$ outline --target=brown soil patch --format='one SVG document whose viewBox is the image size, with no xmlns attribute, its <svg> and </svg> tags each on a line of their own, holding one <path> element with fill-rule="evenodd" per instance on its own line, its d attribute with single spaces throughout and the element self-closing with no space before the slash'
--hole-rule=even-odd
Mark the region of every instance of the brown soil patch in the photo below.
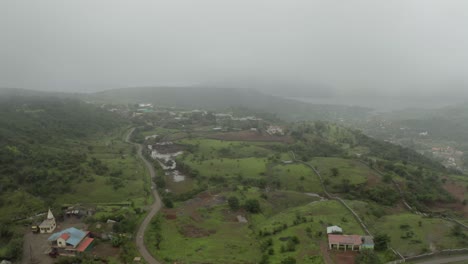
<svg viewBox="0 0 468 264">
<path fill-rule="evenodd" d="M 241 215 L 245 216 L 246 214 L 247 213 L 243 210 L 233 211 L 225 209 L 225 210 L 222 211 L 223 219 L 226 222 L 238 222 L 237 215 Z"/>
<path fill-rule="evenodd" d="M 328 250 L 328 245 L 327 243 L 322 241 L 321 243 L 320 241 L 320 248 L 321 254 L 323 257 L 324 262 L 327 264 L 333 264 L 335 263 L 332 258 L 331 259 L 329 248 Z"/>
<path fill-rule="evenodd" d="M 92 255 L 95 256 L 102 258 L 115 257 L 119 255 L 121 249 L 114 247 L 108 243 L 97 243 L 92 250 Z"/>
<path fill-rule="evenodd" d="M 177 144 L 172 144 L 168 145 L 153 145 L 153 149 L 155 149 L 160 153 L 165 154 L 174 153 L 185 150 L 184 146 Z"/>
<path fill-rule="evenodd" d="M 443 212 L 447 210 L 450 210 L 458 212 L 462 214 L 463 214 L 464 217 L 468 217 L 468 205 L 464 205 L 460 202 L 457 202 L 453 203 L 436 203 L 430 207 L 436 212 Z"/>
<path fill-rule="evenodd" d="M 165 218 L 169 220 L 173 220 L 177 219 L 177 211 L 174 209 L 163 209 L 162 213 L 164 214 Z"/>
<path fill-rule="evenodd" d="M 466 187 L 455 182 L 451 181 L 447 178 L 444 178 L 447 180 L 445 184 L 444 183 L 443 188 L 447 191 L 454 197 L 458 200 L 457 202 L 453 203 L 437 203 L 433 206 L 440 209 L 448 209 L 462 213 L 464 217 L 468 217 L 468 205 L 463 205 L 462 202 L 465 199 Z"/>
<path fill-rule="evenodd" d="M 367 176 L 367 187 L 374 187 L 378 185 L 379 185 L 380 181 L 380 179 L 377 175 L 373 173 L 369 173 Z"/>
<path fill-rule="evenodd" d="M 177 210 L 177 215 L 186 215 L 191 217 L 194 221 L 199 222 L 203 221 L 203 218 L 198 211 L 198 209 L 203 207 L 205 208 L 209 208 L 226 202 L 225 197 L 212 194 L 208 192 L 203 192 L 198 195 L 194 198 L 186 201 L 183 207 Z"/>
<path fill-rule="evenodd" d="M 336 264 L 353 264 L 355 263 L 355 259 L 358 253 L 359 252 L 353 251 L 334 251 L 334 257 L 333 255 Z"/>
<path fill-rule="evenodd" d="M 233 141 L 256 141 L 273 142 L 277 142 L 292 143 L 293 139 L 289 136 L 273 136 L 266 134 L 261 134 L 257 132 L 251 131 L 241 131 L 237 132 L 231 132 L 215 134 L 207 136 L 207 138 L 222 140 Z"/>
<path fill-rule="evenodd" d="M 465 196 L 466 188 L 467 187 L 454 183 L 456 182 L 451 182 L 451 181 L 447 179 L 446 183 L 442 187 L 457 199 L 461 201 L 463 201 Z"/>
<path fill-rule="evenodd" d="M 207 230 L 188 224 L 190 225 L 186 225 L 182 226 L 181 231 L 182 235 L 183 235 L 186 237 L 196 238 L 201 237 L 205 237 L 215 233 L 217 232 L 214 230 Z"/>
</svg>

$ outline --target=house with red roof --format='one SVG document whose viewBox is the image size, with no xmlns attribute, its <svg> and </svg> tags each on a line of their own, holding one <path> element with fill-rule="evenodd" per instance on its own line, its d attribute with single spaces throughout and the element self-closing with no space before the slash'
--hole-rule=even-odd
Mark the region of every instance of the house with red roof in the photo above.
<svg viewBox="0 0 468 264">
<path fill-rule="evenodd" d="M 90 232 L 77 229 L 77 228 L 72 227 L 53 234 L 48 239 L 51 245 L 52 252 L 59 255 L 66 256 L 75 256 L 83 252 L 88 251 L 92 248 L 94 240 L 95 239 L 90 237 Z"/>
<path fill-rule="evenodd" d="M 344 249 L 345 251 L 348 249 L 354 250 L 369 249 L 373 249 L 374 247 L 374 243 L 372 237 L 368 236 L 354 235 L 346 235 L 332 234 L 328 234 L 329 248 L 330 249 Z"/>
</svg>

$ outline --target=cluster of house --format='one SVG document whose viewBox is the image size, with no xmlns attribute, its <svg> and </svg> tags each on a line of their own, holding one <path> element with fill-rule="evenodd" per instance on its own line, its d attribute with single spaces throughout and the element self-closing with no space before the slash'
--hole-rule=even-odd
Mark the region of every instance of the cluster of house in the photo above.
<svg viewBox="0 0 468 264">
<path fill-rule="evenodd" d="M 280 126 L 271 125 L 267 127 L 266 132 L 270 135 L 284 135 L 284 133 L 283 128 L 279 127 Z"/>
<path fill-rule="evenodd" d="M 464 153 L 463 152 L 449 146 L 447 147 L 443 147 L 437 148 L 439 147 L 434 147 L 431 149 L 433 157 L 438 158 L 436 159 L 441 159 L 444 166 L 458 169 L 462 170 L 461 169 L 457 163 L 457 159 L 458 160 L 462 157 Z"/>
<path fill-rule="evenodd" d="M 59 232 L 53 232 L 57 227 L 55 218 L 50 209 L 47 214 L 47 218 L 38 226 L 32 226 L 33 232 L 48 233 L 53 233 L 50 237 L 48 239 L 51 247 L 51 251 L 49 254 L 52 256 L 60 255 L 63 256 L 75 256 L 83 252 L 88 251 L 92 248 L 94 240 L 91 236 L 90 232 L 81 230 L 73 227 L 65 229 Z M 69 213 L 78 214 L 79 212 L 73 211 Z"/>
<path fill-rule="evenodd" d="M 345 251 L 349 249 L 354 251 L 355 250 L 360 250 L 367 249 L 374 250 L 374 242 L 372 236 L 350 235 L 343 235 L 343 230 L 338 226 L 331 226 L 327 228 L 327 233 L 328 237 L 329 249 L 338 249 L 336 250 L 344 249 Z"/>
</svg>

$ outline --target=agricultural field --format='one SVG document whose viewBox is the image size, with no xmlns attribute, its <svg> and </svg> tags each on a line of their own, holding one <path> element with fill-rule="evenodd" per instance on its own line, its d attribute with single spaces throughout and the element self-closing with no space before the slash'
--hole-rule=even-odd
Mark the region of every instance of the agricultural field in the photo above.
<svg viewBox="0 0 468 264">
<path fill-rule="evenodd" d="M 220 131 L 215 140 L 212 133 L 202 133 L 175 140 L 175 144 L 184 149 L 184 154 L 174 158 L 187 177 L 181 182 L 173 182 L 166 176 L 166 186 L 176 194 L 184 193 L 191 195 L 183 196 L 164 195 L 168 199 L 176 197 L 170 208 L 166 208 L 151 227 L 145 238 L 153 254 L 158 258 L 167 262 L 248 263 L 263 263 L 267 260 L 271 263 L 279 263 L 287 257 L 292 257 L 299 263 L 353 262 L 358 253 L 328 251 L 326 226 L 337 225 L 343 228 L 345 234 L 366 234 L 349 210 L 337 201 L 326 199 L 318 177 L 310 167 L 293 161 L 291 152 L 296 146 L 291 147 L 289 142 L 243 141 L 236 137 L 238 132 L 228 132 L 225 139 Z M 319 170 L 329 191 L 342 197 L 357 213 L 374 234 L 391 234 L 390 245 L 405 254 L 414 255 L 436 249 L 461 246 L 460 239 L 453 236 L 453 224 L 444 220 L 428 218 L 412 214 L 401 204 L 401 200 L 393 185 L 368 166 L 356 159 L 344 158 L 350 155 L 369 153 L 370 149 L 345 139 L 352 136 L 346 131 L 332 125 L 327 137 L 342 148 L 345 155 L 327 156 L 314 155 L 308 163 Z M 383 263 L 396 258 L 390 250 L 377 251 L 376 255 Z M 394 162 L 395 166 L 404 166 L 409 170 L 417 170 L 417 165 Z M 424 235 L 438 226 L 440 230 L 431 237 Z M 300 148 L 297 155 L 302 158 L 309 152 Z M 390 171 L 393 179 L 400 181 L 405 179 Z M 197 193 L 192 191 L 197 186 L 206 186 Z M 316 141 L 319 136 L 313 135 L 306 139 Z M 245 217 L 247 223 L 240 222 L 237 216 Z M 252 211 L 250 202 L 256 202 L 256 209 Z M 236 208 L 232 207 L 231 200 L 237 200 Z M 344 182 L 350 191 L 344 191 Z"/>
<path fill-rule="evenodd" d="M 176 183 L 166 178 L 166 186 L 171 189 L 201 183 L 205 178 L 212 182 L 208 190 L 186 201 L 176 201 L 174 207 L 165 209 L 159 218 L 155 220 L 145 238 L 155 256 L 168 262 L 251 263 L 259 263 L 266 254 L 271 263 L 278 263 L 287 256 L 294 257 L 300 263 L 325 263 L 321 256 L 326 248 L 326 226 L 336 224 L 342 226 L 348 234 L 363 234 L 362 230 L 349 211 L 336 201 L 330 201 L 320 196 L 323 192 L 317 175 L 308 167 L 302 164 L 290 163 L 291 157 L 289 153 L 282 151 L 281 143 L 228 141 L 200 138 L 186 138 L 174 142 L 187 148 L 186 154 L 176 157 L 177 164 L 182 164 L 197 172 L 196 178 L 185 177 L 193 183 L 183 181 Z M 244 206 L 250 200 L 258 201 L 259 211 L 254 213 L 247 211 Z M 247 179 L 262 180 L 268 189 L 248 185 Z M 227 200 L 234 197 L 239 201 L 239 209 L 232 209 Z M 222 189 L 215 187 L 216 182 L 210 179 L 221 179 Z M 245 217 L 248 223 L 242 223 L 237 220 L 238 215 Z M 353 171 L 357 175 L 360 168 L 354 170 L 344 167 L 343 172 Z M 349 161 L 339 160 L 344 163 Z"/>
<path fill-rule="evenodd" d="M 327 201 L 296 192 L 280 191 L 268 194 L 266 198 L 261 198 L 261 191 L 257 188 L 247 188 L 239 187 L 236 191 L 225 192 L 214 194 L 207 192 L 185 202 L 178 202 L 173 209 L 165 209 L 157 221 L 158 229 L 153 225 L 145 238 L 148 245 L 155 245 L 149 249 L 159 258 L 168 262 L 177 262 L 188 263 L 202 261 L 210 263 L 257 263 L 262 257 L 262 251 L 268 252 L 271 263 L 278 263 L 287 256 L 292 256 L 302 263 L 323 263 L 321 249 L 326 243 L 326 226 L 333 224 L 339 224 L 348 234 L 359 234 L 364 233 L 351 214 L 335 201 Z M 233 210 L 228 206 L 227 197 L 238 196 L 241 205 L 249 199 L 257 198 L 260 202 L 261 212 L 257 214 L 250 214 L 243 209 Z M 242 223 L 238 221 L 237 214 L 246 217 L 248 223 Z M 157 250 L 158 236 L 161 241 Z M 292 247 L 291 241 L 298 239 Z"/>
<path fill-rule="evenodd" d="M 230 159 L 225 158 L 202 160 L 197 160 L 194 155 L 191 154 L 177 160 L 182 162 L 194 170 L 198 171 L 200 175 L 207 177 L 224 178 L 232 178 L 236 177 L 251 178 L 260 178 L 264 177 L 267 167 L 268 161 L 264 158 L 256 158 L 252 157 L 248 158 Z"/>
<path fill-rule="evenodd" d="M 442 219 L 434 218 L 430 218 L 419 215 L 408 213 L 400 213 L 402 214 L 388 215 L 381 218 L 371 227 L 375 232 L 379 232 L 387 234 L 391 237 L 391 245 L 397 250 L 405 256 L 409 256 L 437 250 L 466 247 L 466 242 L 461 237 L 457 237 L 454 232 L 468 233 L 468 232 L 458 229 L 454 223 Z"/>
<path fill-rule="evenodd" d="M 342 185 L 344 180 L 348 181 L 349 185 L 367 185 L 365 184 L 373 185 L 377 184 L 380 180 L 377 174 L 366 166 L 357 161 L 349 159 L 326 157 L 317 157 L 312 159 L 309 163 L 310 164 L 320 171 L 320 173 L 326 183 L 328 180 L 328 187 L 331 192 L 340 192 L 340 185 Z M 336 169 L 336 171 L 332 170 Z"/>
<path fill-rule="evenodd" d="M 322 188 L 318 176 L 308 167 L 302 164 L 282 164 L 274 166 L 270 169 L 269 177 L 270 175 L 272 181 L 279 181 L 281 189 L 299 191 L 299 192 L 322 193 Z"/>
<path fill-rule="evenodd" d="M 274 153 L 271 149 L 265 148 L 265 144 L 258 144 L 236 141 L 226 141 L 210 139 L 183 139 L 176 142 L 183 145 L 190 145 L 196 147 L 197 155 L 202 156 L 206 159 L 213 159 L 221 157 L 226 158 L 234 158 L 257 157 L 265 157 Z"/>
</svg>

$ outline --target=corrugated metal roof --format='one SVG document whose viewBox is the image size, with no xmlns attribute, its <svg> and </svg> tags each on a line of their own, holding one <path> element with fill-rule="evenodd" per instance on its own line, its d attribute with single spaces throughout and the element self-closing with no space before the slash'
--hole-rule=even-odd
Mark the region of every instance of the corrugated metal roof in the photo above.
<svg viewBox="0 0 468 264">
<path fill-rule="evenodd" d="M 342 228 L 339 228 L 341 227 L 334 225 L 336 226 L 331 226 L 327 227 L 327 234 L 334 233 L 340 233 L 344 232 L 342 230 Z"/>
<path fill-rule="evenodd" d="M 89 232 L 87 231 L 83 231 L 73 227 L 70 228 L 66 229 L 59 232 L 55 233 L 48 238 L 49 241 L 54 241 L 58 239 L 62 234 L 68 234 L 71 236 L 66 240 L 67 244 L 71 244 L 75 248 L 85 236 L 86 237 Z"/>
<path fill-rule="evenodd" d="M 70 239 L 70 234 L 66 233 L 62 233 L 64 234 L 60 235 L 60 238 L 64 239 L 66 242 L 69 237 Z"/>
<path fill-rule="evenodd" d="M 85 238 L 83 242 L 78 246 L 77 251 L 82 252 L 86 250 L 93 241 L 95 239 L 91 238 L 87 237 L 88 238 Z"/>
<path fill-rule="evenodd" d="M 343 235 L 329 234 L 328 237 L 330 243 L 332 244 L 351 245 L 361 245 L 362 243 L 361 236 L 357 235 Z"/>
</svg>

